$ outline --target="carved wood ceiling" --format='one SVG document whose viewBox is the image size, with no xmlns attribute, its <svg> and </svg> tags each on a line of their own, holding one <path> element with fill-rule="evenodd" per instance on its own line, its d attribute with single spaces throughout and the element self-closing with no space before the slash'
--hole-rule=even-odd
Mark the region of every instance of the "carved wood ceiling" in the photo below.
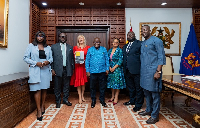
<svg viewBox="0 0 200 128">
<path fill-rule="evenodd" d="M 106 8 L 145 8 L 200 8 L 200 0 L 41 0 L 31 0 L 34 2 L 41 8 L 85 8 L 91 7 Z M 45 7 L 42 4 L 42 2 L 47 2 L 48 5 Z M 163 6 L 160 4 L 163 2 L 167 2 L 167 5 Z M 119 2 L 123 4 L 120 6 L 118 6 L 115 4 Z M 84 3 L 84 6 L 79 5 L 80 1 Z"/>
</svg>

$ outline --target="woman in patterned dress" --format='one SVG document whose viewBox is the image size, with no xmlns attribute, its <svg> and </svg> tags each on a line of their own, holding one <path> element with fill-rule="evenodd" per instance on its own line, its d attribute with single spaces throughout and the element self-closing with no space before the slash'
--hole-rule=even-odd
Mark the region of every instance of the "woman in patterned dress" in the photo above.
<svg viewBox="0 0 200 128">
<path fill-rule="evenodd" d="M 73 75 L 71 79 L 70 85 L 75 85 L 73 86 L 78 88 L 77 89 L 79 97 L 79 103 L 85 102 L 84 95 L 85 87 L 85 83 L 88 82 L 86 74 L 85 63 L 80 63 L 82 64 L 75 64 L 75 70 Z M 85 60 L 87 52 L 90 47 L 86 45 L 86 40 L 84 36 L 83 35 L 79 35 L 77 38 L 77 46 L 74 46 L 73 49 L 74 54 L 76 54 L 77 51 L 84 51 L 84 60 Z"/>
<path fill-rule="evenodd" d="M 117 104 L 118 100 L 118 97 L 120 89 L 126 88 L 126 86 L 124 76 L 122 64 L 123 60 L 123 55 L 122 51 L 119 47 L 119 44 L 120 40 L 118 39 L 114 39 L 112 45 L 113 43 L 113 48 L 112 48 L 108 51 L 108 55 L 110 59 L 109 60 L 110 67 L 109 68 L 110 72 L 109 70 L 108 79 L 107 88 L 111 88 L 112 93 L 112 97 L 111 98 L 108 102 L 112 102 L 113 100 L 113 105 Z"/>
</svg>

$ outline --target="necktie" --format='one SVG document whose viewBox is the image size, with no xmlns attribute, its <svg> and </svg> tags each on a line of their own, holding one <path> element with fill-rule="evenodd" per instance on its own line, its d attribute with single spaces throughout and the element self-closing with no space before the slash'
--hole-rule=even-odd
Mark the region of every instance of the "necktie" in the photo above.
<svg viewBox="0 0 200 128">
<path fill-rule="evenodd" d="M 129 53 L 130 48 L 132 44 L 130 41 L 126 49 L 126 52 Z"/>
<path fill-rule="evenodd" d="M 63 61 L 63 66 L 66 66 L 66 55 L 65 44 L 61 44 L 62 51 Z"/>
</svg>

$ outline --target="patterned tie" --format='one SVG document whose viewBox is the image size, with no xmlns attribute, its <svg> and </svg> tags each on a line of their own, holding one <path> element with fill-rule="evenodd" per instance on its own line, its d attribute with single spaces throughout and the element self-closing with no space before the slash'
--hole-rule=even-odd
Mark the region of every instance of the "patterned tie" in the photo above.
<svg viewBox="0 0 200 128">
<path fill-rule="evenodd" d="M 65 50 L 66 52 L 65 48 L 65 44 L 61 44 L 62 50 L 63 62 L 63 66 L 66 66 L 66 53 Z"/>
<path fill-rule="evenodd" d="M 132 44 L 130 41 L 126 49 L 126 52 L 129 53 L 130 48 Z"/>
</svg>

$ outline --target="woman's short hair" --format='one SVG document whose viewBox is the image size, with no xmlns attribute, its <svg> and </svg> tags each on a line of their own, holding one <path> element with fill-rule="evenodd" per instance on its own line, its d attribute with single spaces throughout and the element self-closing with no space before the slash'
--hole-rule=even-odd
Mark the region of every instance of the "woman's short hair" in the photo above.
<svg viewBox="0 0 200 128">
<path fill-rule="evenodd" d="M 79 48 L 79 38 L 81 38 L 81 36 L 84 40 L 84 48 L 86 45 L 86 39 L 83 35 L 79 35 L 77 38 L 77 45 Z"/>
<path fill-rule="evenodd" d="M 37 39 L 38 35 L 41 34 L 42 34 L 42 35 L 44 39 L 42 43 L 44 47 L 45 47 L 49 46 L 46 44 L 46 36 L 44 32 L 40 31 L 38 31 L 35 36 L 35 38 L 33 42 L 31 43 L 35 46 L 37 46 L 38 42 L 39 43 Z"/>
<path fill-rule="evenodd" d="M 120 43 L 120 39 L 119 38 L 114 38 L 113 43 L 115 39 L 119 40 L 118 41 L 118 43 Z"/>
</svg>

